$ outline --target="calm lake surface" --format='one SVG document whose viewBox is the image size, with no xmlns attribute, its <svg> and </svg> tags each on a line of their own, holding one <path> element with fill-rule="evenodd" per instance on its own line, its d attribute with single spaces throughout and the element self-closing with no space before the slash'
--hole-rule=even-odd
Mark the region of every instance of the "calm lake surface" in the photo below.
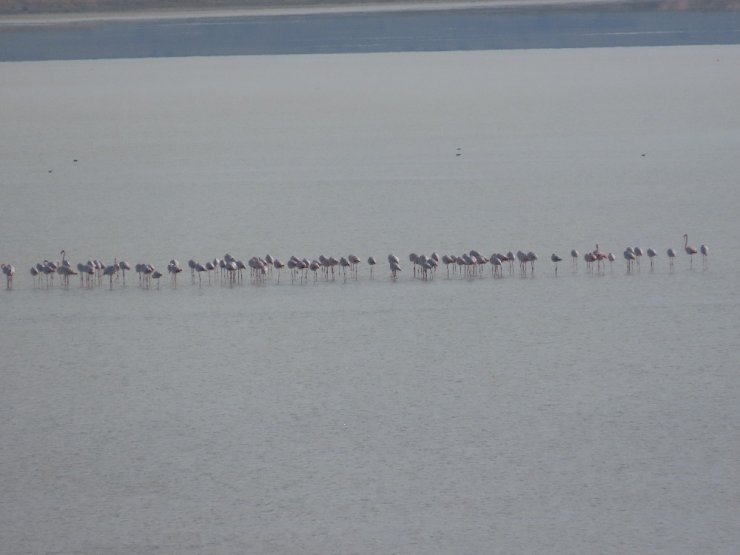
<svg viewBox="0 0 740 555">
<path fill-rule="evenodd" d="M 13 289 L 0 295 L 3 326 L 0 341 L 0 531 L 3 553 L 738 553 L 740 489 L 739 273 L 740 143 L 740 46 L 689 47 L 36 62 L 0 64 L 2 184 L 0 259 L 19 268 Z M 381 262 L 372 281 L 363 262 L 358 280 L 291 285 L 288 273 L 263 285 L 193 285 L 185 272 L 174 289 L 165 277 L 159 289 L 140 289 L 134 274 L 110 288 L 35 287 L 27 268 L 43 259 L 58 260 L 62 248 L 74 263 L 92 258 L 152 263 L 163 271 L 169 259 L 264 256 L 375 255 Z M 462 280 L 440 271 L 432 282 L 412 279 L 408 253 L 462 253 L 474 248 L 484 252 L 532 250 L 541 256 L 533 276 Z M 619 257 L 601 276 L 570 270 L 569 249 L 590 250 L 597 244 Z M 627 274 L 620 254 L 629 245 L 659 250 L 654 272 L 643 259 L 640 271 Z M 683 233 L 712 249 L 708 268 L 683 254 Z M 383 260 L 392 251 L 402 259 L 403 274 L 393 283 Z M 565 258 L 556 276 L 548 257 L 555 251 Z M 672 272 L 664 252 L 669 246 L 680 252 Z"/>
<path fill-rule="evenodd" d="M 18 24 L 13 19 L 0 20 L 0 61 L 243 55 L 438 51 L 469 51 L 473 50 L 731 44 L 740 43 L 740 12 L 704 11 L 661 11 L 638 5 L 576 5 L 571 5 L 422 9 L 409 8 L 403 11 L 382 11 L 231 16 L 227 17 L 136 18 L 128 20 L 80 20 L 62 24 L 37 19 L 35 24 Z"/>
</svg>

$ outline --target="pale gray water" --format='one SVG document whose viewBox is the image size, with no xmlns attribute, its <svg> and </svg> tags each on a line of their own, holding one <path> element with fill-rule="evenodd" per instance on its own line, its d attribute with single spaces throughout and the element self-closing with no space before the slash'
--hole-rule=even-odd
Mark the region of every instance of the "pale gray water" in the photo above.
<svg viewBox="0 0 740 555">
<path fill-rule="evenodd" d="M 0 341 L 0 534 L 3 553 L 736 553 L 740 544 L 736 512 L 740 503 L 738 286 L 740 113 L 736 109 L 740 47 L 715 47 L 54 62 L 0 64 L 2 183 L 0 260 L 18 266 L 15 288 L 0 295 L 4 329 Z M 34 289 L 26 268 L 64 248 L 74 262 L 94 257 L 165 264 L 171 258 L 265 255 L 401 255 L 405 273 L 393 284 L 383 263 L 371 282 L 364 264 L 359 282 L 289 285 L 193 287 L 184 273 L 177 289 L 140 290 L 133 275 L 124 289 Z M 460 252 L 473 248 L 485 252 L 534 249 L 541 257 L 535 278 L 456 280 L 413 281 L 406 260 L 408 252 Z M 571 272 L 566 252 L 599 244 L 621 258 L 603 277 Z M 628 245 L 657 248 L 657 270 L 625 275 L 620 252 Z M 681 237 L 712 248 L 709 270 L 689 269 Z M 547 259 L 554 250 L 566 258 L 556 278 Z M 674 273 L 668 272 L 665 248 L 680 250 Z"/>
</svg>

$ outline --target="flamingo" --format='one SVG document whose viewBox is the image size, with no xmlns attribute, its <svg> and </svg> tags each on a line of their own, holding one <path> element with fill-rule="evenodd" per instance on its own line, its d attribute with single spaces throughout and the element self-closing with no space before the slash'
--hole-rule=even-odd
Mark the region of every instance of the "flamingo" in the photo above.
<svg viewBox="0 0 740 555">
<path fill-rule="evenodd" d="M 629 247 L 624 251 L 623 255 L 627 262 L 627 270 L 628 274 L 631 271 L 633 262 L 635 261 L 635 255 L 631 247 Z"/>
<path fill-rule="evenodd" d="M 299 276 L 299 280 L 300 284 L 303 284 L 305 278 L 307 281 L 307 272 L 310 265 L 307 259 L 299 259 L 295 258 L 295 271 Z M 346 280 L 346 273 L 345 275 L 345 282 Z"/>
<path fill-rule="evenodd" d="M 146 288 L 148 289 L 150 285 L 150 280 L 152 275 L 155 271 L 155 268 L 150 264 L 142 264 L 143 268 L 142 269 L 143 276 L 144 274 Z"/>
<path fill-rule="evenodd" d="M 207 271 L 206 267 L 202 264 L 198 262 L 196 262 L 194 268 L 194 269 L 197 273 L 199 281 L 199 286 L 200 288 L 202 284 L 202 280 L 201 276 L 202 272 L 203 272 Z"/>
<path fill-rule="evenodd" d="M 6 279 L 6 289 L 12 289 L 13 279 L 15 272 L 15 267 L 11 264 L 2 264 L 0 266 L 4 275 L 5 273 Z"/>
<path fill-rule="evenodd" d="M 513 269 L 513 264 L 515 259 L 514 255 L 511 250 L 506 253 L 506 258 L 509 264 L 509 275 L 513 274 L 514 270 Z"/>
<path fill-rule="evenodd" d="M 372 280 L 373 276 L 373 268 L 375 264 L 376 266 L 376 260 L 373 256 L 369 256 L 371 257 L 368 257 L 367 262 L 370 268 L 370 277 Z"/>
<path fill-rule="evenodd" d="M 635 254 L 637 267 L 639 270 L 641 257 L 643 256 L 643 252 L 641 248 L 637 246 L 633 248 L 633 253 Z"/>
<path fill-rule="evenodd" d="M 335 272 L 335 268 L 340 265 L 339 264 L 339 260 L 334 257 L 335 256 L 330 256 L 328 259 L 328 269 L 330 270 L 332 278 L 332 282 L 334 280 Z"/>
<path fill-rule="evenodd" d="M 213 262 L 208 261 L 205 265 L 206 270 L 208 274 L 209 282 L 210 285 L 211 283 L 211 271 L 215 270 L 217 267 L 217 265 L 214 266 Z"/>
<path fill-rule="evenodd" d="M 499 277 L 503 278 L 503 269 L 504 263 L 509 263 L 510 266 L 512 264 L 509 260 L 508 255 L 497 253 L 496 258 L 500 261 L 501 265 L 499 268 Z"/>
<path fill-rule="evenodd" d="M 604 270 L 604 263 L 603 261 L 607 258 L 607 254 L 599 250 L 599 246 L 598 242 L 595 246 L 595 249 L 592 254 L 593 254 L 597 263 L 597 273 Z"/>
<path fill-rule="evenodd" d="M 46 283 L 48 288 L 49 284 L 50 279 L 53 287 L 53 275 L 56 271 L 57 266 L 53 263 L 45 260 L 41 270 L 44 274 L 46 278 Z"/>
<path fill-rule="evenodd" d="M 693 265 L 693 255 L 697 253 L 697 249 L 695 247 L 688 245 L 688 235 L 684 234 L 685 243 L 684 247 L 685 251 L 690 257 L 690 267 L 694 266 Z"/>
<path fill-rule="evenodd" d="M 72 269 L 71 264 L 66 259 L 66 252 L 64 249 L 60 251 L 60 255 L 62 256 L 62 260 L 59 265 L 56 269 L 57 273 L 62 276 L 62 283 L 65 287 L 69 285 L 68 280 L 69 274 L 65 269 L 70 270 L 74 273 Z"/>
<path fill-rule="evenodd" d="M 557 255 L 554 252 L 551 256 L 551 260 L 555 265 L 555 275 L 557 275 L 558 266 L 558 262 L 562 261 L 562 258 Z"/>
<path fill-rule="evenodd" d="M 646 252 L 650 260 L 651 267 L 651 271 L 653 270 L 654 266 L 654 259 L 657 255 L 657 251 L 656 251 L 652 248 L 648 248 Z"/>
<path fill-rule="evenodd" d="M 611 252 L 609 252 L 607 256 L 608 259 L 610 263 L 610 272 L 613 272 L 613 263 L 616 259 L 616 256 Z"/>
<path fill-rule="evenodd" d="M 242 261 L 244 260 L 236 260 L 236 264 L 238 269 L 238 278 L 240 282 L 242 281 L 243 277 L 243 270 L 247 270 L 247 265 Z M 267 267 L 271 269 L 271 266 Z"/>
<path fill-rule="evenodd" d="M 516 254 L 517 260 L 519 261 L 520 267 L 520 274 L 526 276 L 526 269 L 527 255 L 520 250 L 518 250 Z"/>
<path fill-rule="evenodd" d="M 346 280 L 346 269 L 351 266 L 350 262 L 345 257 L 341 257 L 339 262 L 342 269 L 344 280 L 345 282 Z"/>
<path fill-rule="evenodd" d="M 34 286 L 35 288 L 37 280 L 38 279 L 35 278 L 40 277 L 40 272 L 33 266 L 31 266 L 30 271 L 31 274 L 33 278 Z"/>
<path fill-rule="evenodd" d="M 273 264 L 274 268 L 278 270 L 278 275 L 277 282 L 279 285 L 280 274 L 280 270 L 285 267 L 285 264 L 278 259 L 276 257 L 273 261 Z"/>
<path fill-rule="evenodd" d="M 432 258 L 428 258 L 425 263 L 423 269 L 424 274 L 425 278 L 430 280 L 434 279 L 434 273 L 437 267 L 437 262 Z"/>
<path fill-rule="evenodd" d="M 430 255 L 430 256 L 426 258 L 425 267 L 425 271 L 428 273 L 429 279 L 433 279 L 436 271 L 439 265 L 439 263 L 434 257 Z M 488 263 L 488 259 L 484 257 L 486 263 Z"/>
<path fill-rule="evenodd" d="M 266 279 L 267 271 L 267 264 L 260 258 L 255 256 L 249 259 L 248 264 L 251 269 L 251 274 L 254 280 L 261 283 Z"/>
<path fill-rule="evenodd" d="M 413 277 L 416 277 L 416 268 L 418 261 L 419 256 L 415 253 L 414 254 L 413 252 L 409 254 L 409 260 L 412 264 L 412 273 Z"/>
<path fill-rule="evenodd" d="M 400 262 L 399 261 L 395 259 L 391 259 L 391 255 L 389 255 L 389 264 L 391 272 L 391 278 L 394 280 L 398 279 L 397 278 L 397 272 L 402 271 L 400 266 Z"/>
<path fill-rule="evenodd" d="M 420 255 L 416 257 L 415 266 L 419 266 L 418 274 L 418 278 L 426 280 L 427 276 L 427 270 L 426 265 L 428 260 L 426 255 Z M 416 270 L 413 276 L 417 276 Z"/>
<path fill-rule="evenodd" d="M 481 255 L 479 251 L 471 249 L 468 254 L 471 261 L 471 268 L 476 276 L 480 273 L 478 271 L 481 265 L 485 261 L 487 264 L 487 259 Z"/>
<path fill-rule="evenodd" d="M 584 259 L 586 263 L 586 269 L 587 273 L 593 271 L 593 262 L 596 261 L 596 256 L 592 253 L 587 251 L 584 255 Z"/>
<path fill-rule="evenodd" d="M 572 267 L 575 272 L 577 270 L 578 262 L 578 258 L 580 254 L 577 249 L 572 249 L 571 251 L 572 263 Z"/>
<path fill-rule="evenodd" d="M 97 274 L 98 280 L 98 285 L 101 285 L 102 281 L 102 273 L 106 266 L 101 262 L 96 259 L 91 261 L 87 263 L 92 265 L 94 270 Z"/>
<path fill-rule="evenodd" d="M 674 260 L 677 255 L 677 253 L 674 248 L 670 248 L 668 249 L 667 250 L 667 254 L 669 261 L 669 268 L 673 268 L 674 264 Z"/>
<path fill-rule="evenodd" d="M 272 269 L 274 266 L 274 259 L 269 253 L 265 255 L 264 260 L 266 269 L 268 274 L 272 276 Z"/>
<path fill-rule="evenodd" d="M 442 263 L 444 263 L 446 267 L 447 271 L 447 276 L 449 280 L 449 265 L 455 261 L 450 256 L 445 254 L 441 258 Z"/>
<path fill-rule="evenodd" d="M 295 272 L 297 261 L 297 259 L 293 256 L 288 260 L 287 265 L 288 268 L 291 272 L 291 283 L 294 283 L 294 279 L 296 271 Z"/>
<path fill-rule="evenodd" d="M 156 270 L 155 269 L 152 273 L 151 271 L 151 277 L 157 280 L 157 289 L 159 289 L 160 285 L 159 279 L 161 278 L 163 274 L 160 272 Z"/>
<path fill-rule="evenodd" d="M 356 281 L 358 278 L 358 265 L 359 265 L 361 261 L 356 255 L 352 254 L 351 253 L 348 257 L 349 262 L 351 263 L 352 269 L 353 270 Z"/>
<path fill-rule="evenodd" d="M 709 251 L 708 246 L 705 244 L 701 244 L 699 249 L 702 255 L 702 264 L 704 268 L 705 266 L 706 268 Z"/>
<path fill-rule="evenodd" d="M 62 265 L 57 269 L 57 273 L 59 273 L 62 277 L 62 283 L 65 287 L 69 287 L 69 275 L 78 275 L 78 273 L 73 270 L 70 266 L 66 265 Z"/>
<path fill-rule="evenodd" d="M 77 269 L 80 276 L 81 282 L 81 288 L 84 284 L 85 280 L 87 281 L 87 285 L 91 287 L 91 277 L 94 273 L 94 269 L 89 264 L 77 263 Z"/>
<path fill-rule="evenodd" d="M 124 286 L 125 284 L 125 275 L 126 271 L 130 271 L 132 269 L 129 263 L 124 260 L 120 260 L 122 261 L 118 262 L 118 266 L 121 271 L 122 277 L 122 282 Z"/>
<path fill-rule="evenodd" d="M 169 263 L 167 268 L 169 273 L 170 273 L 174 284 L 176 287 L 177 274 L 183 271 L 183 270 L 179 263 L 176 259 L 172 259 Z M 158 287 L 159 289 L 159 284 Z"/>
<path fill-rule="evenodd" d="M 495 277 L 501 277 L 501 273 L 502 261 L 500 255 L 496 254 L 492 254 L 489 260 L 492 267 L 492 275 Z"/>
<path fill-rule="evenodd" d="M 321 264 L 316 260 L 312 260 L 309 266 L 309 269 L 313 272 L 314 276 L 314 282 L 318 281 L 318 276 L 317 271 L 321 268 Z"/>
<path fill-rule="evenodd" d="M 103 271 L 103 276 L 109 276 L 110 284 L 110 289 L 112 289 L 113 278 L 116 273 L 118 269 L 116 265 L 110 265 L 106 267 L 105 267 Z"/>
<path fill-rule="evenodd" d="M 143 275 L 144 265 L 138 262 L 135 266 L 135 270 L 138 275 L 139 283 L 140 286 L 142 286 Z M 88 264 L 92 264 L 89 261 Z"/>
</svg>

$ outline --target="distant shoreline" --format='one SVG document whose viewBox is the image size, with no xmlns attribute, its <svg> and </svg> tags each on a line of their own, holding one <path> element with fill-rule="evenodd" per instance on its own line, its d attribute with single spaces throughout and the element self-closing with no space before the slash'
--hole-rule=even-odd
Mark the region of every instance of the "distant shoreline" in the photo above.
<svg viewBox="0 0 740 555">
<path fill-rule="evenodd" d="M 420 10 L 435 10 L 480 8 L 510 10 L 551 9 L 601 9 L 618 11 L 628 9 L 667 11 L 740 11 L 740 0 L 374 0 L 367 2 L 349 2 L 345 0 L 287 0 L 280 2 L 265 0 L 209 0 L 205 2 L 192 0 L 0 0 L 0 22 L 20 24 L 47 24 L 102 20 L 153 19 L 169 19 L 327 13 Z"/>
</svg>

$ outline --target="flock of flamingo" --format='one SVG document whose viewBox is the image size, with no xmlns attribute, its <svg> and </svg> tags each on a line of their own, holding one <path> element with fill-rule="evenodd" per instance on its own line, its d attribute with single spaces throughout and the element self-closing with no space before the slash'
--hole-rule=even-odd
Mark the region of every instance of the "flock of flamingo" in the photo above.
<svg viewBox="0 0 740 555">
<path fill-rule="evenodd" d="M 291 256 L 286 263 L 268 254 L 264 258 L 255 256 L 244 262 L 226 253 L 223 258 L 216 258 L 203 264 L 192 259 L 187 262 L 192 283 L 204 284 L 202 274 L 206 272 L 209 285 L 214 279 L 233 284 L 242 281 L 244 272 L 249 271 L 251 280 L 259 284 L 273 278 L 280 284 L 281 271 L 287 269 L 292 283 L 307 283 L 311 272 L 314 281 L 322 280 L 333 281 L 340 275 L 343 280 L 358 279 L 360 258 L 354 255 L 340 258 L 321 256 L 313 260 Z M 483 277 L 485 265 L 489 265 L 494 279 L 503 277 L 505 268 L 510 276 L 514 274 L 517 261 L 520 276 L 533 275 L 538 256 L 533 252 L 495 253 L 487 258 L 474 249 L 461 255 L 438 255 L 435 251 L 430 255 L 411 253 L 409 257 L 414 278 L 425 280 L 433 279 L 440 265 L 445 264 L 448 278 L 452 274 L 464 278 Z M 97 260 L 89 260 L 73 267 L 61 250 L 62 262 L 43 261 L 31 267 L 30 273 L 34 280 L 34 286 L 54 286 L 54 277 L 59 276 L 62 287 L 69 287 L 71 276 L 79 276 L 81 287 L 101 286 L 107 277 L 110 289 L 120 280 L 125 286 L 126 272 L 133 269 L 126 261 L 115 259 L 113 264 L 107 265 Z M 596 243 L 596 248 L 583 254 L 587 272 L 604 273 L 607 261 L 611 266 L 617 258 L 612 252 L 604 253 Z M 653 248 L 628 247 L 623 253 L 628 273 L 635 271 L 643 255 L 648 255 L 651 271 L 658 253 Z M 151 280 L 155 280 L 159 289 L 159 279 L 165 275 L 150 264 L 141 263 L 134 266 L 140 287 L 151 288 Z M 701 252 L 703 268 L 707 266 L 709 250 L 704 243 L 698 249 L 688 244 L 688 235 L 684 234 L 684 249 L 693 268 L 693 256 Z M 387 258 L 391 281 L 396 279 L 402 270 L 400 258 L 390 253 Z M 183 268 L 175 258 L 167 263 L 167 271 L 174 287 Z M 6 277 L 6 288 L 12 289 L 15 268 L 12 264 L 1 264 L 0 268 Z M 577 271 L 580 253 L 575 248 L 570 252 L 573 273 Z M 666 252 L 670 269 L 674 267 L 677 251 L 670 247 Z M 367 260 L 370 278 L 374 278 L 375 257 L 369 256 Z M 557 275 L 558 265 L 563 259 L 554 252 L 550 257 Z"/>
</svg>

